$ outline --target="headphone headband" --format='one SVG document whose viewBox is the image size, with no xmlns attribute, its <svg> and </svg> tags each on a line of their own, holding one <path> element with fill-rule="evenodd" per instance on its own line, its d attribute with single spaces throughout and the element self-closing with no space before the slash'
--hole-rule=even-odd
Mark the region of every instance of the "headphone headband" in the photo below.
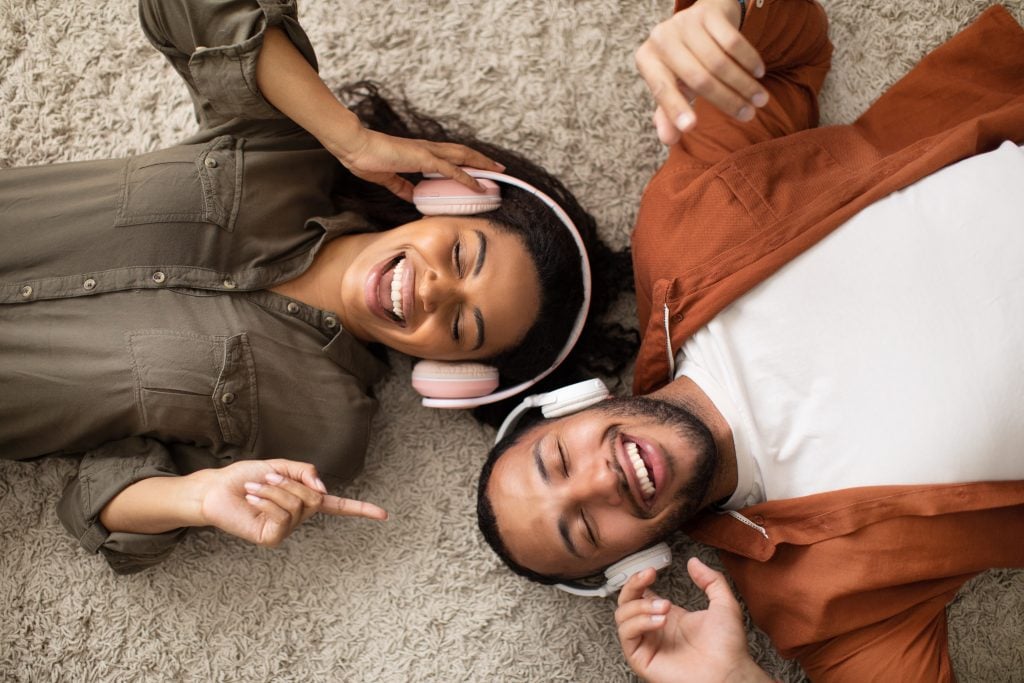
<svg viewBox="0 0 1024 683">
<path fill-rule="evenodd" d="M 562 363 L 572 350 L 582 333 L 590 307 L 592 288 L 592 277 L 589 259 L 581 234 L 565 210 L 546 194 L 522 180 L 501 173 L 470 168 L 462 169 L 472 177 L 492 180 L 519 188 L 536 197 L 551 209 L 568 230 L 579 252 L 581 263 L 581 273 L 583 281 L 583 302 L 566 342 L 552 364 L 533 378 L 515 385 L 484 396 L 472 398 L 422 398 L 422 404 L 427 407 L 442 408 L 470 408 L 500 401 L 520 393 L 544 379 Z M 425 174 L 426 178 L 440 178 L 440 174 Z"/>
</svg>

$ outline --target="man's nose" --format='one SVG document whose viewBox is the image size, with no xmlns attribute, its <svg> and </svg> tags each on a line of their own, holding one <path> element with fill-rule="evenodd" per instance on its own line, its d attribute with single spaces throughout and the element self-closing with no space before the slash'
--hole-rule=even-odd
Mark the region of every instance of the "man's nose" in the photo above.
<svg viewBox="0 0 1024 683">
<path fill-rule="evenodd" d="M 622 503 L 622 494 L 620 480 L 617 474 L 604 459 L 596 459 L 595 462 L 575 473 L 571 472 L 567 482 L 567 487 L 573 499 L 581 503 L 603 503 L 611 505 L 618 505 Z"/>
<path fill-rule="evenodd" d="M 451 279 L 430 270 L 421 280 L 418 289 L 424 312 L 432 313 L 454 297 L 456 289 Z"/>
</svg>

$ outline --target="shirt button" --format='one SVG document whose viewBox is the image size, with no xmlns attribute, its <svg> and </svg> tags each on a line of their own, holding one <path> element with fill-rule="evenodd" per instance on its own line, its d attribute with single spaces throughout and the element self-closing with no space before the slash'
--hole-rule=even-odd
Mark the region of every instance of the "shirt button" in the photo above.
<svg viewBox="0 0 1024 683">
<path fill-rule="evenodd" d="M 286 307 L 286 310 L 291 314 L 296 314 L 299 312 L 300 308 L 298 304 L 294 302 L 289 302 Z"/>
<path fill-rule="evenodd" d="M 156 284 L 162 284 L 166 279 L 166 274 L 160 271 L 153 272 L 152 279 Z"/>
<path fill-rule="evenodd" d="M 681 313 L 677 313 L 672 316 L 672 321 L 674 322 L 678 322 L 682 320 L 683 319 L 683 315 Z"/>
<path fill-rule="evenodd" d="M 328 316 L 324 318 L 324 323 L 328 329 L 332 329 L 336 327 L 338 323 L 337 319 L 332 316 Z"/>
<path fill-rule="evenodd" d="M 223 286 L 227 289 L 232 289 L 236 288 L 236 282 L 231 278 L 226 278 L 223 282 Z"/>
<path fill-rule="evenodd" d="M 227 392 L 222 395 L 221 399 L 224 404 L 229 404 L 233 403 L 236 397 L 235 393 Z"/>
<path fill-rule="evenodd" d="M 21 296 L 24 298 L 28 298 L 32 296 L 33 290 L 32 286 L 26 285 L 21 290 Z"/>
<path fill-rule="evenodd" d="M 96 286 L 96 280 L 92 278 L 89 278 L 84 281 L 83 286 L 84 290 L 93 290 Z"/>
<path fill-rule="evenodd" d="M 217 167 L 218 163 L 216 159 L 207 155 L 204 162 L 205 166 L 212 169 Z"/>
</svg>

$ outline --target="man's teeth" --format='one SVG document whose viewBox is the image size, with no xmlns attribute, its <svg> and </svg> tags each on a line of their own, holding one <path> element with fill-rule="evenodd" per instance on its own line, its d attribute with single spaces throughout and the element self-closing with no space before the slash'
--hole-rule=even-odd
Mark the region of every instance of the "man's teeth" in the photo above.
<svg viewBox="0 0 1024 683">
<path fill-rule="evenodd" d="M 404 320 L 404 313 L 402 303 L 402 288 L 405 258 L 401 258 L 395 266 L 393 272 L 393 277 L 391 283 L 391 293 L 392 311 L 399 319 Z"/>
<path fill-rule="evenodd" d="M 655 491 L 655 487 L 651 481 L 648 471 L 640 455 L 638 446 L 634 442 L 625 441 L 625 450 L 636 473 L 639 484 L 642 492 L 645 497 L 649 497 L 653 495 Z"/>
</svg>

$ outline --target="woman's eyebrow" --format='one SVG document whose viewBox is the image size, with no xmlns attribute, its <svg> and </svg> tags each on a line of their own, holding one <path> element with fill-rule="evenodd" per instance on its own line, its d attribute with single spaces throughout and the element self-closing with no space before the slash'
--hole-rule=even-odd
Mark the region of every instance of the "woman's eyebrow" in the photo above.
<svg viewBox="0 0 1024 683">
<path fill-rule="evenodd" d="M 485 235 L 479 230 L 474 230 L 478 238 L 479 242 L 477 256 L 473 271 L 474 276 L 479 273 L 485 261 L 487 248 L 487 240 Z"/>
</svg>

